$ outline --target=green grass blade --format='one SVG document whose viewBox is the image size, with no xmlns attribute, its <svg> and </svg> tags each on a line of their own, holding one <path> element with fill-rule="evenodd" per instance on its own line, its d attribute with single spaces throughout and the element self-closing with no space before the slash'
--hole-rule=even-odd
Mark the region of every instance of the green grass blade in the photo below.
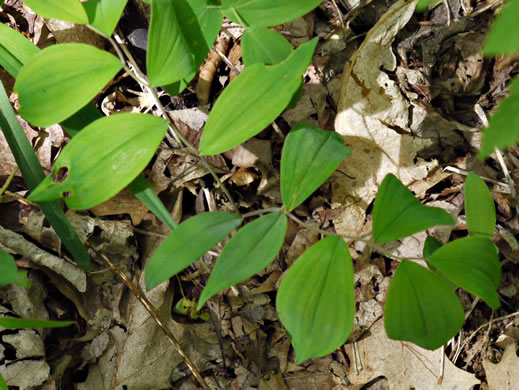
<svg viewBox="0 0 519 390">
<path fill-rule="evenodd" d="M 0 82 L 0 125 L 12 152 L 30 190 L 33 190 L 42 181 L 45 176 L 38 160 L 22 128 L 17 119 L 11 106 L 3 85 Z M 51 203 L 42 203 L 40 206 L 47 218 L 49 222 L 74 258 L 79 263 L 83 269 L 89 270 L 90 258 L 86 249 L 82 244 L 66 217 L 63 211 L 56 202 Z"/>
</svg>

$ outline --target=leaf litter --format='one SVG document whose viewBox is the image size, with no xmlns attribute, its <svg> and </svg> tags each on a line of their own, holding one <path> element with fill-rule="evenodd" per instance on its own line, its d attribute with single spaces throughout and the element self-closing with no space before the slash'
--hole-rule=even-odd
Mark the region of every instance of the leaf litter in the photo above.
<svg viewBox="0 0 519 390">
<path fill-rule="evenodd" d="M 449 25 L 443 3 L 430 10 L 425 17 L 412 15 L 414 1 L 363 1 L 358 8 L 350 6 L 356 2 L 325 0 L 319 10 L 282 27 L 283 32 L 297 46 L 317 33 L 323 40 L 306 74 L 300 102 L 276 121 L 284 134 L 296 121 L 306 121 L 342 134 L 353 154 L 315 196 L 294 212 L 306 221 L 342 234 L 358 235 L 370 230 L 370 207 L 379 184 L 387 172 L 395 173 L 425 204 L 446 208 L 458 221 L 457 226 L 434 234 L 443 241 L 465 235 L 460 185 L 465 181 L 458 173 L 443 172 L 439 164 L 452 164 L 461 169 L 477 170 L 471 151 L 480 146 L 478 117 L 469 108 L 478 103 L 489 113 L 504 94 L 504 85 L 514 66 L 498 59 L 495 65 L 480 57 L 477 48 L 492 12 L 477 14 L 465 1 L 449 0 L 452 22 Z M 184 296 L 195 301 L 208 274 L 202 265 L 193 264 L 178 280 L 164 283 L 149 295 L 199 368 L 215 374 L 207 382 L 216 388 L 314 389 L 314 388 L 356 389 L 375 388 L 378 377 L 386 378 L 381 388 L 468 389 L 482 381 L 492 389 L 504 388 L 503 380 L 513 381 L 517 358 L 511 342 L 498 365 L 502 346 L 491 342 L 504 334 L 515 342 L 519 336 L 509 330 L 517 326 L 517 318 L 496 321 L 489 336 L 473 332 L 491 318 L 487 306 L 476 304 L 461 334 L 472 338 L 469 346 L 457 338 L 446 349 L 445 370 L 440 384 L 441 351 L 424 351 L 408 343 L 387 340 L 380 318 L 392 274 L 397 264 L 357 245 L 349 250 L 354 260 L 357 302 L 356 325 L 348 343 L 327 358 L 314 359 L 297 366 L 284 330 L 280 327 L 273 301 L 284 271 L 303 250 L 318 239 L 313 233 L 289 223 L 287 238 L 278 257 L 268 268 L 232 290 L 209 302 L 210 322 L 194 321 L 181 314 L 171 314 L 171 307 Z M 81 283 L 68 289 L 56 287 L 64 282 L 48 265 L 32 265 L 28 257 L 17 257 L 18 266 L 25 266 L 33 284 L 32 295 L 15 286 L 2 292 L 2 302 L 21 315 L 67 318 L 67 313 L 78 312 L 81 328 L 70 339 L 51 331 L 47 338 L 36 341 L 33 333 L 19 332 L 19 337 L 2 337 L 2 344 L 14 349 L 20 361 L 3 360 L 0 373 L 13 370 L 21 388 L 62 383 L 69 374 L 57 379 L 49 376 L 49 367 L 61 366 L 66 374 L 78 369 L 80 379 L 74 379 L 76 388 L 196 388 L 182 360 L 137 301 L 103 263 L 97 263 L 85 294 Z M 97 217 L 76 216 L 86 237 L 94 238 L 98 249 L 121 260 L 120 268 L 138 283 L 143 266 L 166 231 L 154 217 L 125 198 L 92 210 Z M 278 132 L 270 129 L 213 161 L 239 198 L 241 207 L 272 207 L 280 202 L 277 170 L 282 143 Z M 207 173 L 192 156 L 178 149 L 161 149 L 148 175 L 156 185 L 155 190 L 173 207 L 179 219 L 216 207 L 226 209 L 220 190 L 207 181 Z M 202 110 L 189 90 L 168 106 L 171 115 L 192 142 L 198 139 L 205 117 L 191 110 Z M 507 261 L 500 293 L 517 308 L 517 240 L 495 238 Z M 43 220 L 32 225 L 39 226 L 32 235 L 26 215 L 28 208 L 21 208 L 19 221 L 25 230 L 50 253 L 61 253 Z M 517 229 L 511 199 L 495 184 L 499 229 Z M 24 353 L 19 340 L 25 339 L 47 344 L 47 339 L 61 346 L 52 351 L 61 357 L 52 362 Z M 417 235 L 386 248 L 398 256 L 419 256 L 425 235 Z M 120 110 L 120 104 L 129 105 L 125 110 L 142 111 L 150 108 L 145 97 L 107 98 L 107 109 Z M 222 66 L 217 69 L 210 98 L 235 76 Z M 47 167 L 63 140 L 51 138 L 43 150 Z M 5 10 L 34 18 L 18 1 L 7 0 Z M 511 167 L 519 172 L 519 154 L 516 147 L 510 150 Z M 460 294 L 466 313 L 471 310 L 473 299 L 466 293 Z M 224 51 L 241 53 L 239 43 L 232 41 Z M 23 184 L 15 181 L 10 188 L 23 193 Z M 32 377 L 17 374 L 21 368 L 36 373 Z M 201 260 L 209 266 L 214 262 L 212 254 Z M 2 180 L 13 170 L 2 172 Z M 80 354 L 71 353 L 73 344 Z M 335 27 L 345 22 L 344 30 Z"/>
</svg>

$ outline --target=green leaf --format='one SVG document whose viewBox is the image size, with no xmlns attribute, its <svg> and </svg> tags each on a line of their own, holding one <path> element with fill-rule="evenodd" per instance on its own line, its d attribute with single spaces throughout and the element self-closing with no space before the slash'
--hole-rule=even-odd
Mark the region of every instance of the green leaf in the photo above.
<svg viewBox="0 0 519 390">
<path fill-rule="evenodd" d="M 330 236 L 316 243 L 299 257 L 286 273 L 278 290 L 276 301 L 277 310 L 281 321 L 291 336 L 291 341 L 296 353 L 296 365 L 310 358 L 322 357 L 332 352 L 345 343 L 352 329 L 355 313 L 355 305 L 353 267 L 348 248 L 344 241 L 338 236 Z"/>
<path fill-rule="evenodd" d="M 436 250 L 443 246 L 443 244 L 437 239 L 431 236 L 427 236 L 426 240 L 425 240 L 423 252 L 423 257 L 426 259 L 430 257 Z"/>
<path fill-rule="evenodd" d="M 452 218 L 444 209 L 424 206 L 414 196 L 394 175 L 388 174 L 384 179 L 378 191 L 374 205 L 373 212 L 373 234 L 375 242 L 381 243 L 399 239 L 438 225 L 450 225 L 455 223 Z"/>
<path fill-rule="evenodd" d="M 296 50 L 283 62 L 277 65 L 269 66 L 261 64 L 255 64 L 244 70 L 223 92 L 216 102 L 210 114 L 201 137 L 199 151 L 201 155 L 210 155 L 223 152 L 236 146 L 257 134 L 270 124 L 284 109 L 288 105 L 301 83 L 301 77 L 305 72 L 310 62 L 317 43 L 317 37 L 302 45 Z"/>
<path fill-rule="evenodd" d="M 279 25 L 296 19 L 310 12 L 320 4 L 323 0 L 286 0 L 282 1 L 276 0 L 223 0 L 222 7 L 222 11 L 229 19 L 246 27 L 251 26 L 258 26 L 267 27 Z"/>
<path fill-rule="evenodd" d="M 275 65 L 285 60 L 292 52 L 292 46 L 280 33 L 261 26 L 256 26 L 245 29 L 241 41 L 243 64 L 247 67 L 257 63 L 268 65 Z"/>
<path fill-rule="evenodd" d="M 170 230 L 174 230 L 177 226 L 177 225 L 170 213 L 155 193 L 145 178 L 141 175 L 139 175 L 127 186 L 137 198 L 142 201 L 159 220 L 167 226 Z"/>
<path fill-rule="evenodd" d="M 519 19 L 519 2 L 516 0 L 507 0 L 504 6 L 494 22 L 492 24 L 483 49 L 485 55 L 489 56 L 501 54 L 513 55 L 519 48 L 519 40 L 516 34 L 512 33 L 517 30 L 517 22 Z"/>
<path fill-rule="evenodd" d="M 279 251 L 284 240 L 287 227 L 287 217 L 283 214 L 278 212 L 263 216 L 249 223 L 237 232 L 225 246 L 217 260 L 206 285 L 199 299 L 197 310 L 201 308 L 207 300 L 220 291 L 244 280 L 265 268 L 275 257 Z"/>
<path fill-rule="evenodd" d="M 39 52 L 39 49 L 21 34 L 13 29 L 5 25 L 0 23 L 0 65 L 12 76 L 16 78 L 24 63 L 28 61 L 31 57 Z"/>
<path fill-rule="evenodd" d="M 419 0 L 419 1 L 416 7 L 416 10 L 419 12 L 426 10 L 428 6 L 434 2 L 436 2 L 439 0 Z"/>
<path fill-rule="evenodd" d="M 9 390 L 7 385 L 3 377 L 2 376 L 1 374 L 0 377 L 0 390 Z"/>
<path fill-rule="evenodd" d="M 0 248 L 0 286 L 13 283 L 18 283 L 20 280 L 18 273 L 17 267 L 14 258 L 5 251 Z"/>
<path fill-rule="evenodd" d="M 155 252 L 147 266 L 145 276 L 146 288 L 150 290 L 179 272 L 198 259 L 239 226 L 241 225 L 242 219 L 232 212 L 211 212 L 199 214 L 182 223 L 166 238 Z"/>
<path fill-rule="evenodd" d="M 45 176 L 38 159 L 23 129 L 17 119 L 2 83 L 0 83 L 0 127 L 13 154 L 27 185 L 30 190 L 34 190 Z M 39 205 L 49 222 L 64 244 L 78 263 L 84 270 L 89 271 L 90 256 L 67 219 L 63 211 L 56 202 L 52 202 Z"/>
<path fill-rule="evenodd" d="M 281 164 L 281 191 L 283 202 L 288 211 L 293 210 L 325 182 L 334 172 L 340 163 L 352 153 L 344 144 L 343 138 L 335 132 L 322 130 L 308 123 L 300 123 L 291 130 L 287 137 L 283 148 Z"/>
<path fill-rule="evenodd" d="M 484 181 L 476 173 L 469 173 L 466 180 L 465 187 L 465 209 L 467 228 L 471 236 L 477 235 L 481 235 L 491 239 L 493 238 L 496 221 L 496 211 L 492 195 Z"/>
<path fill-rule="evenodd" d="M 60 321 L 40 320 L 32 319 L 16 318 L 0 317 L 0 327 L 3 327 L 7 329 L 22 329 L 51 328 L 66 327 L 76 323 L 73 321 Z"/>
<path fill-rule="evenodd" d="M 36 13 L 40 16 L 51 19 L 58 19 L 79 24 L 84 24 L 88 23 L 88 17 L 79 0 L 61 0 L 57 1 L 53 0 L 24 0 L 24 4 L 31 8 Z"/>
<path fill-rule="evenodd" d="M 436 250 L 429 258 L 429 262 L 441 273 L 452 282 L 472 294 L 481 297 L 491 308 L 496 309 L 500 306 L 499 298 L 495 290 L 499 287 L 501 279 L 501 269 L 497 253 L 497 249 L 493 243 L 485 237 L 476 236 L 462 238 L 451 242 Z"/>
<path fill-rule="evenodd" d="M 111 36 L 120 18 L 128 0 L 90 0 L 82 4 L 88 16 L 89 24 L 101 31 L 107 37 Z"/>
<path fill-rule="evenodd" d="M 219 10 L 215 8 L 210 0 L 153 0 L 147 54 L 147 68 L 150 84 L 155 87 L 171 84 L 180 81 L 196 72 L 206 57 L 220 29 L 222 21 L 222 16 Z"/>
<path fill-rule="evenodd" d="M 59 44 L 47 48 L 32 56 L 20 71 L 15 84 L 14 91 L 18 93 L 20 106 L 19 112 L 21 116 L 36 126 L 45 127 L 55 124 L 69 117 L 90 101 L 115 75 L 123 67 L 118 59 L 109 53 L 85 44 Z"/>
<path fill-rule="evenodd" d="M 64 198 L 69 208 L 78 209 L 87 209 L 103 202 L 115 195 L 127 185 L 142 171 L 153 156 L 164 136 L 168 125 L 163 119 L 152 115 L 123 113 L 99 119 L 85 128 L 65 146 L 54 165 L 52 175 L 44 179 L 28 198 L 33 201 L 44 202 Z M 67 176 L 62 182 L 56 182 L 56 176 L 62 168 L 67 171 Z"/>
<path fill-rule="evenodd" d="M 517 107 L 519 107 L 519 78 L 515 78 L 509 85 L 510 95 L 501 101 L 497 110 L 489 120 L 489 127 L 484 130 L 482 144 L 479 154 L 480 158 L 485 158 L 497 148 L 503 148 L 509 146 L 515 145 L 519 136 L 519 115 L 517 115 Z"/>
<path fill-rule="evenodd" d="M 403 261 L 398 267 L 391 282 L 387 296 L 385 307 L 384 318 L 386 333 L 390 339 L 409 341 L 429 350 L 434 350 L 443 345 L 459 331 L 464 321 L 464 311 L 452 285 L 436 272 L 432 272 L 413 262 Z"/>
</svg>

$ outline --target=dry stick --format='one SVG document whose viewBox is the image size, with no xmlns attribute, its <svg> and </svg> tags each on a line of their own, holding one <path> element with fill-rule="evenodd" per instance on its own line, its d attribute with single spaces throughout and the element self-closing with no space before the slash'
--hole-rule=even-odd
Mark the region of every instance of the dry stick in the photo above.
<svg viewBox="0 0 519 390">
<path fill-rule="evenodd" d="M 123 282 L 133 293 L 145 308 L 157 324 L 163 331 L 176 349 L 177 353 L 182 356 L 186 364 L 198 382 L 204 390 L 211 390 L 192 361 L 184 351 L 182 347 L 170 330 L 158 314 L 156 309 L 139 288 L 121 271 L 114 265 L 110 259 L 100 252 L 100 255 L 107 263 L 114 273 L 116 273 Z"/>
<path fill-rule="evenodd" d="M 125 53 L 129 53 L 124 45 L 120 45 L 111 37 L 107 38 L 114 48 L 125 69 L 129 74 L 133 78 L 147 91 L 150 93 L 163 118 L 167 121 L 169 125 L 168 129 L 171 134 L 183 144 L 185 145 L 189 152 L 201 160 L 204 166 L 213 177 L 227 197 L 233 208 L 238 215 L 240 215 L 239 210 L 228 190 L 206 159 L 204 157 L 200 156 L 197 150 L 181 133 L 166 113 L 165 109 L 160 101 L 155 89 L 150 86 L 148 82 L 131 56 L 127 56 L 128 59 L 133 67 L 133 73 L 127 66 L 121 48 Z M 117 39 L 122 42 L 118 36 L 114 34 Z"/>
</svg>

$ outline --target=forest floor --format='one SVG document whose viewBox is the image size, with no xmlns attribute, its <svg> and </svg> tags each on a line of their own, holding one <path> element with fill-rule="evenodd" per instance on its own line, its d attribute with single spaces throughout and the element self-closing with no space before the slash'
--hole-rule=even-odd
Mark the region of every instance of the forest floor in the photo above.
<svg viewBox="0 0 519 390">
<path fill-rule="evenodd" d="M 428 351 L 409 343 L 387 339 L 383 324 L 383 309 L 391 278 L 399 262 L 354 241 L 350 246 L 355 268 L 356 313 L 354 330 L 347 343 L 330 355 L 295 365 L 293 349 L 275 310 L 276 291 L 283 274 L 302 252 L 319 239 L 319 234 L 290 222 L 281 253 L 267 269 L 210 300 L 202 318 L 187 306 L 198 299 L 216 257 L 209 254 L 186 270 L 147 294 L 212 389 L 224 389 L 494 389 L 512 389 L 519 380 L 519 360 L 515 352 L 519 333 L 519 259 L 517 199 L 513 199 L 496 154 L 483 162 L 476 156 L 487 119 L 507 93 L 506 84 L 519 70 L 519 62 L 509 57 L 484 58 L 480 48 L 501 1 L 446 0 L 425 12 L 415 14 L 387 45 L 378 47 L 380 56 L 364 59 L 365 68 L 354 70 L 360 80 L 375 80 L 386 74 L 394 90 L 392 98 L 381 92 L 360 115 L 376 115 L 382 127 L 373 129 L 373 138 L 367 143 L 338 111 L 347 89 L 340 75 L 352 55 L 364 56 L 361 44 L 393 2 L 389 0 L 359 1 L 325 0 L 314 12 L 277 28 L 295 47 L 319 35 L 319 45 L 305 77 L 301 97 L 296 107 L 285 111 L 271 126 L 241 146 L 211 158 L 244 213 L 281 204 L 278 172 L 284 138 L 294 124 L 305 121 L 342 135 L 353 154 L 313 196 L 294 211 L 305 223 L 352 238 L 371 231 L 371 212 L 378 187 L 386 173 L 394 173 L 426 205 L 444 208 L 456 221 L 456 226 L 431 230 L 384 246 L 384 251 L 398 257 L 421 257 L 427 232 L 444 242 L 466 236 L 463 188 L 467 172 L 475 172 L 487 181 L 495 202 L 498 223 L 493 242 L 499 247 L 503 274 L 499 294 L 503 305 L 496 311 L 464 291 L 457 291 L 467 315 L 464 327 L 442 350 Z M 14 254 L 18 267 L 27 270 L 32 286 L 25 288 L 12 285 L 0 289 L 0 310 L 29 314 L 33 317 L 75 320 L 78 326 L 37 333 L 32 330 L 0 331 L 0 373 L 17 388 L 102 390 L 107 389 L 194 389 L 199 387 L 181 357 L 130 290 L 101 262 L 93 264 L 86 289 L 80 292 L 57 271 L 33 263 L 30 258 Z M 67 215 L 82 237 L 88 238 L 141 287 L 146 263 L 169 231 L 126 189 L 112 199 L 85 212 L 67 210 Z M 183 150 L 170 148 L 167 139 L 144 173 L 178 222 L 205 211 L 228 210 L 231 206 L 203 166 Z M 211 105 L 242 68 L 239 26 L 227 21 L 215 45 L 225 58 L 210 54 L 213 70 L 203 88 L 197 77 L 179 97 L 161 96 L 171 118 L 190 141 L 197 145 Z M 7 0 L 0 12 L 0 21 L 21 32 L 41 48 L 61 42 L 82 41 L 107 49 L 107 44 L 85 28 L 40 18 L 17 0 Z M 5 195 L 0 203 L 0 225 L 42 248 L 49 256 L 68 257 L 38 207 Z M 156 110 L 132 79 L 122 75 L 95 100 L 105 114 Z M 54 159 L 69 138 L 58 125 L 39 131 L 20 119 L 45 171 L 49 173 Z M 145 64 L 145 16 L 131 14 L 139 9 L 130 1 L 119 27 L 138 63 Z M 16 166 L 0 133 L 0 187 Z M 519 186 L 519 147 L 504 150 L 504 163 Z M 28 192 L 22 177 L 18 172 L 7 190 L 22 197 Z M 15 81 L 0 68 L 0 79 L 10 92 Z M 377 25 L 389 31 L 391 26 Z"/>
</svg>

